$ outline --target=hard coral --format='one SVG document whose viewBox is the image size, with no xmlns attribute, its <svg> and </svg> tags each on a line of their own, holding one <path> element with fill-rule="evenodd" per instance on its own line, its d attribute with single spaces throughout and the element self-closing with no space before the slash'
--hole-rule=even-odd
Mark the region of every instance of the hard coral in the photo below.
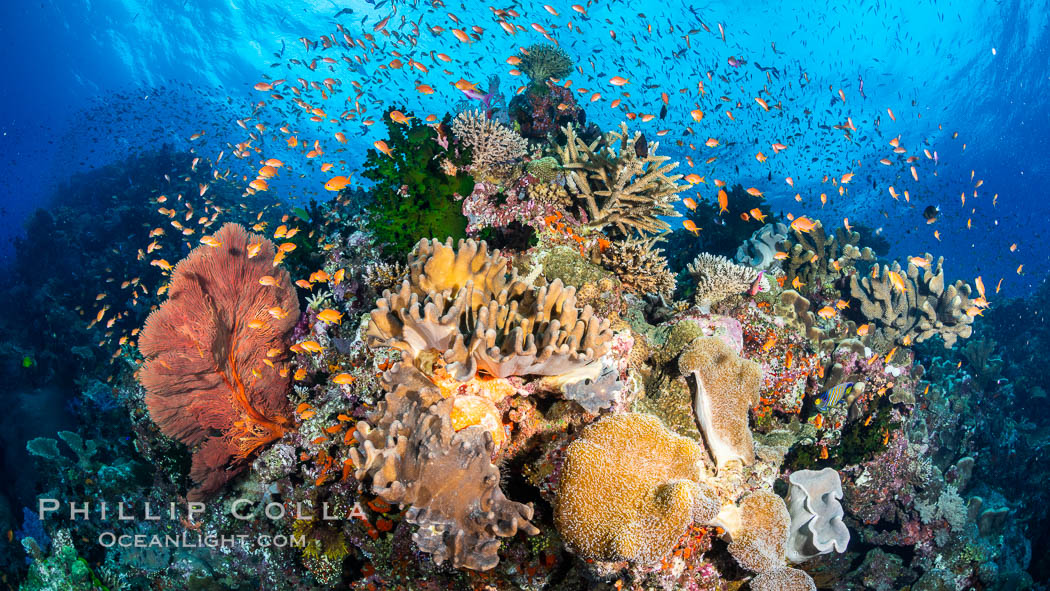
<svg viewBox="0 0 1050 591">
<path fill-rule="evenodd" d="M 696 302 L 705 308 L 720 302 L 729 296 L 739 294 L 749 289 L 759 277 L 759 271 L 751 267 L 736 264 L 725 257 L 710 254 L 705 252 L 699 254 L 695 260 L 687 266 L 687 271 L 696 283 L 695 298 Z"/>
<path fill-rule="evenodd" d="M 387 502 L 412 506 L 405 514 L 406 521 L 421 526 L 412 537 L 420 549 L 431 554 L 438 564 L 450 559 L 453 566 L 488 571 L 498 563 L 499 537 L 512 537 L 519 529 L 532 536 L 540 532 L 531 522 L 533 507 L 506 499 L 500 487 L 500 470 L 490 461 L 495 449 L 492 434 L 483 423 L 455 429 L 457 395 L 444 399 L 441 390 L 431 379 L 411 365 L 397 363 L 382 376 L 382 384 L 388 393 L 368 422 L 358 422 L 354 436 L 359 446 L 351 451 L 358 480 L 369 480 L 374 491 Z"/>
<path fill-rule="evenodd" d="M 458 114 L 452 124 L 452 131 L 462 144 L 471 149 L 471 158 L 472 170 L 483 170 L 496 165 L 514 161 L 525 155 L 527 148 L 527 141 L 497 120 L 487 118 L 483 111 L 475 110 Z"/>
<path fill-rule="evenodd" d="M 595 362 L 607 352 L 612 335 L 607 320 L 599 320 L 588 306 L 581 310 L 575 305 L 575 288 L 565 288 L 559 279 L 535 289 L 512 272 L 497 251 L 488 254 L 486 243 L 462 239 L 454 249 L 451 241 L 422 240 L 409 257 L 409 276 L 397 293 L 386 291 L 371 314 L 367 337 L 369 345 L 397 347 L 413 357 L 432 349 L 440 354 L 454 376 L 461 381 L 469 380 L 478 372 L 497 377 L 520 375 L 561 376 L 584 370 L 577 380 L 596 377 L 601 364 Z"/>
<path fill-rule="evenodd" d="M 561 128 L 566 137 L 566 145 L 554 148 L 567 175 L 567 186 L 588 217 L 587 226 L 594 229 L 609 228 L 625 236 L 633 232 L 641 234 L 660 232 L 671 227 L 659 217 L 676 217 L 680 215 L 674 208 L 678 193 L 688 187 L 676 183 L 683 175 L 667 175 L 677 166 L 677 162 L 666 164 L 670 157 L 656 155 L 659 143 L 647 142 L 640 132 L 630 134 L 625 123 L 621 123 L 619 130 L 607 133 L 589 144 L 579 137 L 573 125 Z"/>
<path fill-rule="evenodd" d="M 286 339 L 299 317 L 299 304 L 287 272 L 270 264 L 276 254 L 271 241 L 247 232 L 237 224 L 226 224 L 214 235 L 219 247 L 199 246 L 174 268 L 168 300 L 147 319 L 138 344 L 145 361 L 137 376 L 147 391 L 145 399 L 151 416 L 163 433 L 196 448 L 190 474 L 195 486 L 188 495 L 192 499 L 212 495 L 247 465 L 242 461 L 262 446 L 279 438 L 290 427 L 287 371 L 282 371 Z M 276 281 L 264 286 L 259 280 L 268 275 Z M 269 351 L 283 351 L 270 358 Z"/>
<path fill-rule="evenodd" d="M 699 482 L 702 474 L 703 452 L 694 441 L 670 432 L 654 417 L 645 414 L 627 413 L 607 417 L 586 427 L 578 438 L 567 448 L 556 497 L 555 522 L 566 543 L 583 557 L 603 561 L 627 560 L 645 564 L 657 562 L 671 550 L 690 524 L 711 522 L 721 505 L 713 489 Z"/>
<path fill-rule="evenodd" d="M 913 342 L 920 343 L 935 335 L 943 337 L 945 348 L 951 348 L 958 338 L 968 338 L 972 333 L 973 316 L 970 312 L 975 306 L 969 285 L 962 281 L 946 286 L 942 268 L 943 256 L 932 265 L 932 255 L 926 254 L 927 263 L 921 274 L 918 266 L 909 262 L 906 273 L 897 262 L 887 266 L 874 265 L 871 277 L 860 278 L 855 274 L 850 277 L 850 293 L 853 299 L 859 301 L 859 311 L 873 323 L 884 339 L 906 346 Z"/>
<path fill-rule="evenodd" d="M 679 369 L 683 376 L 693 375 L 696 383 L 695 412 L 709 450 L 720 469 L 732 461 L 739 461 L 746 466 L 754 461 L 754 448 L 752 435 L 748 423 L 748 409 L 760 403 L 759 388 L 762 378 L 762 370 L 758 364 L 741 358 L 718 337 L 699 337 L 688 345 L 679 358 Z"/>
<path fill-rule="evenodd" d="M 859 260 L 870 261 L 876 257 L 870 248 L 860 246 L 860 233 L 842 228 L 837 229 L 834 236 L 828 237 L 821 222 L 817 219 L 811 231 L 807 232 L 792 228 L 791 234 L 778 246 L 787 256 L 782 265 L 785 272 L 785 284 L 792 285 L 797 277 L 809 290 L 815 289 L 830 277 L 836 276 Z"/>
<path fill-rule="evenodd" d="M 660 237 L 646 239 L 620 240 L 613 241 L 599 254 L 602 266 L 614 272 L 621 281 L 627 291 L 638 294 L 659 294 L 669 298 L 673 293 L 676 285 L 675 276 L 667 269 L 667 261 L 662 255 L 662 250 L 654 247 Z"/>
</svg>

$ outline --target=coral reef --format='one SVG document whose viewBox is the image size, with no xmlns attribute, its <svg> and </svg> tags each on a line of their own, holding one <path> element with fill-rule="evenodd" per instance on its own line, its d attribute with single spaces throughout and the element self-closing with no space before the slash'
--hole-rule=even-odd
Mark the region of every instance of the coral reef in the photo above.
<svg viewBox="0 0 1050 591">
<path fill-rule="evenodd" d="M 787 501 L 791 522 L 786 555 L 788 560 L 799 563 L 818 555 L 833 551 L 841 553 L 845 551 L 849 540 L 849 532 L 842 520 L 844 512 L 839 501 L 842 497 L 841 481 L 838 473 L 829 467 L 819 471 L 803 470 L 794 472 L 788 477 L 789 489 Z"/>
<path fill-rule="evenodd" d="M 687 272 L 694 281 L 696 286 L 694 297 L 697 303 L 708 309 L 712 306 L 733 295 L 741 294 L 751 288 L 760 277 L 758 270 L 751 267 L 736 264 L 724 257 L 707 253 L 701 253 L 687 268 Z"/>
<path fill-rule="evenodd" d="M 662 250 L 654 247 L 659 240 L 658 236 L 649 238 L 621 240 L 614 241 L 599 254 L 602 266 L 612 271 L 621 279 L 626 290 L 638 294 L 658 294 L 669 298 L 674 292 L 676 284 L 674 275 L 668 270 L 666 260 L 662 255 Z"/>
<path fill-rule="evenodd" d="M 462 144 L 470 150 L 472 170 L 479 171 L 516 160 L 524 156 L 527 149 L 527 141 L 497 120 L 487 118 L 483 112 L 475 110 L 461 113 L 453 120 L 451 128 L 454 135 Z"/>
<path fill-rule="evenodd" d="M 588 426 L 566 450 L 559 483 L 554 518 L 559 531 L 571 548 L 583 557 L 603 561 L 657 562 L 670 551 L 690 523 L 707 523 L 718 513 L 720 503 L 712 488 L 699 482 L 704 451 L 693 441 L 670 432 L 653 416 L 629 413 L 610 416 Z"/>
<path fill-rule="evenodd" d="M 679 368 L 682 375 L 694 377 L 696 392 L 694 403 L 696 415 L 709 450 L 719 469 L 736 460 L 746 466 L 754 460 L 754 449 L 752 436 L 748 423 L 748 410 L 759 403 L 759 387 L 762 377 L 761 369 L 756 363 L 742 359 L 721 339 L 714 337 L 699 337 L 691 342 L 680 355 Z"/>
<path fill-rule="evenodd" d="M 145 400 L 152 418 L 165 434 L 196 448 L 190 478 L 196 484 L 190 492 L 191 499 L 212 495 L 246 466 L 243 461 L 259 448 L 279 438 L 291 425 L 287 398 L 288 370 L 285 366 L 285 341 L 298 318 L 299 305 L 287 271 L 272 266 L 276 253 L 273 243 L 234 224 L 225 224 L 214 236 L 216 246 L 200 245 L 174 268 L 168 300 L 147 319 L 138 343 L 145 361 L 137 376 L 147 391 Z"/>
<path fill-rule="evenodd" d="M 427 350 L 437 350 L 458 380 L 468 380 L 478 372 L 497 377 L 532 374 L 554 376 L 571 373 L 588 365 L 597 366 L 596 360 L 606 353 L 611 335 L 607 321 L 599 321 L 589 306 L 581 310 L 575 306 L 575 288 L 565 288 L 559 279 L 536 290 L 512 273 L 508 275 L 498 250 L 489 255 L 485 242 L 463 241 L 454 249 L 451 240 L 445 242 L 422 240 L 409 258 L 409 277 L 397 293 L 385 292 L 372 313 L 368 331 L 369 342 L 374 346 L 390 346 L 404 350 L 414 359 Z"/>
<path fill-rule="evenodd" d="M 850 295 L 859 305 L 859 312 L 872 323 L 881 338 L 904 346 L 922 342 L 935 335 L 942 337 L 946 348 L 951 348 L 958 338 L 967 338 L 972 334 L 973 310 L 979 309 L 970 297 L 971 289 L 964 281 L 958 281 L 952 285 L 945 285 L 941 256 L 934 265 L 931 255 L 927 255 L 922 273 L 917 265 L 909 261 L 906 274 L 898 263 L 881 266 L 875 263 L 870 277 L 859 278 L 855 274 L 850 277 Z"/>
<path fill-rule="evenodd" d="M 567 142 L 554 148 L 565 172 L 568 189 L 587 217 L 586 227 L 597 229 L 605 228 L 625 236 L 635 233 L 656 233 L 669 229 L 669 225 L 659 218 L 663 216 L 679 216 L 674 207 L 678 193 L 688 186 L 676 184 L 682 175 L 667 175 L 678 166 L 676 162 L 667 163 L 670 157 L 656 155 L 658 143 L 648 142 L 640 132 L 629 133 L 625 123 L 621 123 L 619 130 L 608 133 L 590 143 L 584 141 L 573 126 L 562 127 Z"/>
<path fill-rule="evenodd" d="M 851 267 L 858 261 L 871 261 L 876 257 L 870 248 L 860 246 L 860 234 L 846 228 L 838 228 L 834 236 L 828 237 L 821 221 L 816 220 L 811 230 L 791 229 L 792 234 L 779 245 L 780 252 L 785 253 L 786 257 L 782 264 L 785 274 L 785 284 L 810 291 L 817 288 L 830 278 L 834 278 Z M 796 286 L 796 278 L 800 281 L 801 286 Z"/>
</svg>

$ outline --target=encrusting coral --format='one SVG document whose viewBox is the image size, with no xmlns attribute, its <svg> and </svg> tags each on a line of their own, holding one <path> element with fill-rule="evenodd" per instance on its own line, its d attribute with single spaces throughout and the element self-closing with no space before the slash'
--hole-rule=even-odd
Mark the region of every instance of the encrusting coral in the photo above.
<svg viewBox="0 0 1050 591">
<path fill-rule="evenodd" d="M 368 422 L 360 421 L 353 435 L 359 446 L 351 451 L 357 479 L 371 482 L 372 489 L 387 502 L 412 506 L 405 514 L 406 521 L 421 526 L 412 537 L 421 550 L 430 553 L 437 564 L 450 559 L 453 566 L 481 570 L 492 569 L 498 562 L 499 537 L 514 536 L 519 529 L 532 536 L 540 532 L 530 521 L 534 513 L 531 506 L 508 500 L 501 491 L 499 470 L 491 461 L 495 446 L 491 431 L 482 423 L 456 427 L 454 414 L 458 396 L 449 396 L 430 378 L 412 365 L 398 362 L 381 377 L 387 394 Z"/>
<path fill-rule="evenodd" d="M 850 537 L 849 531 L 842 520 L 844 512 L 839 500 L 843 495 L 839 473 L 830 467 L 819 471 L 809 470 L 794 471 L 788 478 L 789 488 L 787 503 L 791 519 L 790 532 L 786 555 L 788 560 L 798 563 L 831 551 L 842 553 L 846 550 Z"/>
<path fill-rule="evenodd" d="M 274 244 L 262 236 L 248 233 L 238 224 L 225 224 L 213 237 L 218 246 L 198 246 L 174 268 L 168 299 L 147 319 L 138 344 L 145 361 L 137 375 L 146 390 L 145 402 L 153 419 L 165 434 L 195 448 L 190 476 L 195 485 L 188 498 L 199 499 L 215 493 L 247 465 L 244 460 L 262 446 L 279 438 L 291 425 L 288 391 L 286 340 L 299 317 L 299 303 L 287 271 L 272 264 L 275 256 Z"/>
<path fill-rule="evenodd" d="M 727 258 L 705 252 L 699 254 L 694 261 L 687 266 L 687 271 L 696 283 L 695 301 L 703 307 L 709 307 L 720 302 L 730 296 L 745 292 L 754 285 L 755 281 L 759 279 L 759 271 L 754 268 L 734 263 Z"/>
<path fill-rule="evenodd" d="M 586 427 L 578 438 L 568 446 L 558 485 L 554 518 L 556 526 L 568 545 L 584 558 L 601 561 L 625 560 L 645 564 L 657 562 L 671 550 L 690 524 L 711 522 L 722 506 L 713 488 L 701 482 L 704 451 L 692 440 L 669 431 L 654 417 L 646 414 L 626 413 L 606 417 Z"/>
<path fill-rule="evenodd" d="M 629 133 L 625 123 L 621 123 L 619 131 L 610 132 L 588 144 L 578 136 L 573 125 L 561 128 L 567 140 L 565 146 L 555 146 L 556 153 L 566 174 L 566 186 L 587 215 L 587 228 L 602 229 L 610 226 L 622 235 L 628 235 L 633 231 L 641 234 L 663 232 L 671 227 L 659 217 L 676 217 L 680 215 L 673 206 L 679 199 L 677 194 L 689 186 L 676 184 L 682 175 L 667 176 L 679 164 L 675 162 L 666 163 L 670 157 L 655 155 L 659 144 L 655 142 L 647 142 L 640 132 Z"/>
<path fill-rule="evenodd" d="M 576 308 L 574 287 L 565 287 L 559 279 L 537 289 L 507 270 L 507 264 L 498 251 L 488 252 L 486 243 L 462 239 L 455 249 L 451 242 L 421 240 L 408 258 L 409 276 L 397 292 L 386 291 L 371 314 L 367 337 L 370 346 L 389 346 L 403 350 L 414 358 L 424 351 L 433 350 L 439 353 L 457 380 L 466 381 L 478 372 L 497 377 L 533 375 L 556 376 L 569 374 L 587 368 L 594 371 L 581 373 L 576 380 L 596 377 L 601 363 L 594 363 L 607 352 L 612 335 L 607 319 L 598 320 L 590 307 Z"/>
<path fill-rule="evenodd" d="M 489 119 L 483 111 L 475 110 L 461 113 L 452 121 L 452 131 L 462 144 L 471 149 L 471 163 L 474 169 L 484 169 L 516 160 L 524 156 L 527 150 L 527 141 L 511 129 L 494 119 Z"/>
<path fill-rule="evenodd" d="M 860 278 L 855 274 L 850 277 L 850 296 L 859 302 L 859 310 L 873 325 L 883 339 L 905 346 L 922 342 L 936 334 L 942 337 L 945 348 L 951 348 L 958 338 L 968 338 L 972 333 L 972 325 L 977 305 L 970 297 L 971 287 L 961 280 L 946 286 L 942 267 L 943 257 L 938 258 L 934 265 L 932 255 L 927 254 L 921 276 L 919 267 L 909 261 L 906 273 L 897 262 L 883 266 L 875 263 L 870 277 Z"/>
<path fill-rule="evenodd" d="M 727 344 L 717 337 L 698 337 L 684 349 L 679 358 L 679 371 L 684 376 L 692 376 L 696 381 L 695 412 L 706 443 L 719 470 L 733 460 L 749 466 L 754 460 L 754 444 L 748 421 L 748 410 L 759 403 L 759 389 L 762 378 L 762 369 L 757 363 L 740 358 Z"/>
<path fill-rule="evenodd" d="M 667 261 L 662 255 L 662 250 L 654 247 L 661 237 L 657 236 L 649 238 L 620 240 L 613 241 L 600 254 L 600 261 L 602 266 L 614 272 L 628 291 L 638 294 L 659 294 L 669 298 L 673 293 L 676 285 L 675 275 L 667 268 Z"/>
</svg>

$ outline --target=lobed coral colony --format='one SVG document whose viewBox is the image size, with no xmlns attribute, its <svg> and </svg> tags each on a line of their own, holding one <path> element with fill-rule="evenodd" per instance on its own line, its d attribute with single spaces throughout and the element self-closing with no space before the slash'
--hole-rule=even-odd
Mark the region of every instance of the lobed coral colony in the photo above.
<svg viewBox="0 0 1050 591">
<path fill-rule="evenodd" d="M 471 110 L 428 124 L 395 110 L 384 114 L 392 156 L 369 151 L 365 175 L 377 182 L 370 194 L 344 187 L 335 200 L 282 219 L 272 241 L 228 222 L 171 269 L 166 295 L 126 353 L 138 382 L 123 375 L 112 388 L 132 413 L 124 419 L 155 476 L 123 477 L 125 495 L 137 503 L 208 499 L 208 510 L 181 523 L 204 536 L 239 532 L 300 537 L 301 547 L 200 549 L 177 554 L 119 554 L 81 565 L 70 531 L 26 537 L 37 588 L 88 589 L 100 581 L 113 588 L 166 588 L 165 573 L 182 572 L 188 589 L 734 589 L 771 590 L 858 589 L 1025 588 L 1021 542 L 1004 534 L 1004 523 L 1019 519 L 1001 497 L 970 483 L 975 461 L 961 456 L 974 414 L 961 400 L 975 386 L 953 362 L 924 367 L 915 361 L 915 346 L 930 339 L 949 348 L 971 336 L 974 318 L 989 304 L 964 282 L 946 283 L 942 260 L 916 256 L 906 265 L 880 259 L 858 231 L 839 230 L 831 237 L 819 221 L 751 221 L 731 247 L 725 230 L 718 253 L 704 252 L 672 269 L 662 249 L 683 183 L 659 145 L 625 124 L 605 133 L 585 124 L 582 110 L 552 82 L 573 67 L 563 50 L 532 45 L 520 60 L 530 84 L 500 121 L 491 111 Z M 1003 366 L 989 340 L 964 349 L 985 387 L 996 387 Z M 238 498 L 250 498 L 257 518 L 265 505 L 325 518 L 238 520 L 223 511 Z M 32 440 L 29 452 L 67 471 L 73 463 L 53 439 Z M 95 442 L 63 433 L 81 466 L 101 475 Z M 104 496 L 102 477 L 77 491 Z M 257 232 L 278 224 L 261 213 L 252 222 Z"/>
</svg>

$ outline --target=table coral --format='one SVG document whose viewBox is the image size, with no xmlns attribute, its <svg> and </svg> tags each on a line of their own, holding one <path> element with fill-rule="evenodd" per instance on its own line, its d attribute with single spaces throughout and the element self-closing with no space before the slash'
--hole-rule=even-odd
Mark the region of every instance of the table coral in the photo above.
<svg viewBox="0 0 1050 591">
<path fill-rule="evenodd" d="M 585 428 L 578 439 L 568 446 L 558 486 L 554 520 L 567 544 L 583 557 L 604 561 L 626 560 L 639 563 L 655 563 L 671 550 L 690 524 L 709 522 L 717 513 L 721 505 L 713 489 L 699 481 L 702 475 L 703 451 L 694 441 L 668 431 L 654 416 L 633 413 L 609 416 Z"/>
<path fill-rule="evenodd" d="M 761 368 L 754 362 L 742 359 L 721 339 L 714 337 L 700 337 L 691 342 L 682 353 L 679 359 L 679 371 L 684 376 L 692 376 L 696 381 L 695 412 L 709 449 L 719 469 L 734 460 L 748 466 L 754 459 L 753 441 L 748 422 L 748 409 L 760 403 L 759 388 L 762 377 Z"/>
<path fill-rule="evenodd" d="M 199 246 L 175 267 L 168 300 L 147 319 L 138 344 L 145 360 L 137 376 L 147 391 L 145 400 L 151 417 L 165 434 L 195 448 L 190 476 L 195 485 L 188 495 L 193 500 L 214 494 L 247 465 L 242 461 L 259 448 L 281 437 L 291 425 L 288 398 L 288 371 L 281 369 L 286 359 L 285 341 L 299 317 L 299 304 L 288 273 L 271 263 L 275 255 L 274 244 L 260 236 L 248 233 L 238 224 L 226 224 L 214 235 L 219 247 Z"/>
</svg>

